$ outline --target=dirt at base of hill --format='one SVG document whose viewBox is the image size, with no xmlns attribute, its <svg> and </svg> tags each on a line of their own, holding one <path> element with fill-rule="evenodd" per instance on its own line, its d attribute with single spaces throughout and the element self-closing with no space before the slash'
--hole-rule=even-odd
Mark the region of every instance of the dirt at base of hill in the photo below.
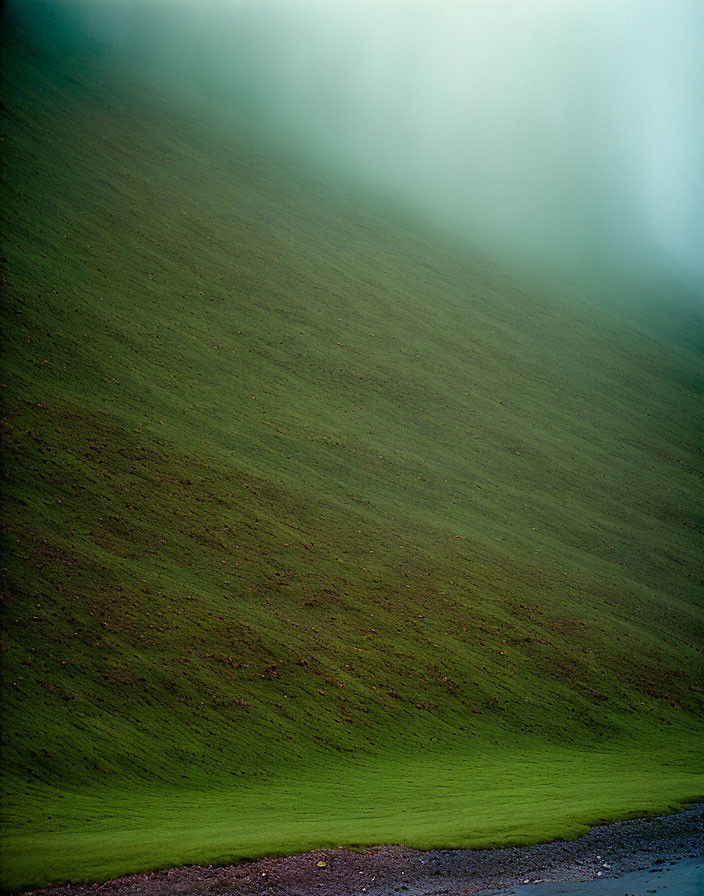
<svg viewBox="0 0 704 896">
<path fill-rule="evenodd" d="M 587 835 L 575 841 L 540 844 L 532 847 L 477 850 L 432 850 L 423 852 L 396 845 L 375 846 L 362 852 L 341 848 L 226 866 L 190 866 L 146 874 L 129 875 L 103 884 L 58 886 L 32 892 L 42 896 L 244 896 L 391 896 L 467 896 L 540 881 L 581 881 L 604 877 L 617 877 L 628 872 L 662 866 L 704 855 L 704 804 L 694 804 L 671 816 L 636 820 L 595 827 Z"/>
</svg>

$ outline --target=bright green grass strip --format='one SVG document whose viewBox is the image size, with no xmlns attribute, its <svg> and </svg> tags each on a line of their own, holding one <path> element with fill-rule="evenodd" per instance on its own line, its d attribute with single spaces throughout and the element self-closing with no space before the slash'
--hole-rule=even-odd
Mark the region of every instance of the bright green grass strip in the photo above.
<svg viewBox="0 0 704 896">
<path fill-rule="evenodd" d="M 174 788 L 122 791 L 106 787 L 74 793 L 42 791 L 35 793 L 31 827 L 4 841 L 5 885 L 16 888 L 64 880 L 90 880 L 190 863 L 222 863 L 265 855 L 296 853 L 314 848 L 399 842 L 422 849 L 438 846 L 475 848 L 574 838 L 586 832 L 588 826 L 639 814 L 665 812 L 684 800 L 704 794 L 704 761 L 697 736 L 678 734 L 677 739 L 632 743 L 632 752 L 622 743 L 587 751 L 537 747 L 529 740 L 523 750 L 501 748 L 463 753 L 430 750 L 412 755 L 373 757 L 353 762 L 334 762 L 325 756 L 305 770 L 294 766 L 290 774 L 198 791 Z"/>
<path fill-rule="evenodd" d="M 2 642 L 5 880 L 14 884 L 58 877 L 97 877 L 142 867 L 290 850 L 337 842 L 482 843 L 574 833 L 589 820 L 658 808 L 702 793 L 697 742 L 703 707 L 701 564 L 701 357 L 619 324 L 553 291 L 515 277 L 393 210 L 319 181 L 297 161 L 207 116 L 197 119 L 116 70 L 10 40 L 6 67 L 6 267 L 3 492 L 7 520 Z"/>
</svg>

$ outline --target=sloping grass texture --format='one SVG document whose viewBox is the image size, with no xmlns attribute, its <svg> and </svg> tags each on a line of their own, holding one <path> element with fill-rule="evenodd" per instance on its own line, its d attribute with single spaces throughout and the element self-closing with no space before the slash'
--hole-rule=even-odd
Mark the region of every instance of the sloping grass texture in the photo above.
<svg viewBox="0 0 704 896">
<path fill-rule="evenodd" d="M 382 200 L 331 181 L 232 117 L 221 121 L 160 96 L 101 59 L 53 53 L 9 27 L 4 37 L 3 566 L 3 885 L 12 890 L 58 880 L 87 880 L 185 862 L 222 861 L 331 845 L 395 841 L 423 847 L 519 843 L 578 835 L 590 823 L 658 809 L 704 794 L 702 747 L 701 455 L 699 449 L 701 357 L 692 349 L 670 345 L 471 252 Z"/>
</svg>

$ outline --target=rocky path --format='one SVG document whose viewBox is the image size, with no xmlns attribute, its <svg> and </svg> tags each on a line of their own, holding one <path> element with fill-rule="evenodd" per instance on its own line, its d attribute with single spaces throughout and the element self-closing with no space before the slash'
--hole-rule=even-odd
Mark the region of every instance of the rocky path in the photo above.
<svg viewBox="0 0 704 896">
<path fill-rule="evenodd" d="M 595 886 L 593 895 L 628 892 L 628 880 L 654 884 L 643 893 L 661 892 L 657 880 L 695 880 L 704 857 L 704 804 L 695 804 L 674 815 L 649 820 L 642 819 L 593 828 L 587 835 L 573 842 L 555 842 L 531 847 L 490 850 L 435 850 L 423 852 L 399 846 L 377 846 L 360 853 L 342 848 L 222 867 L 192 866 L 141 875 L 132 875 L 102 884 L 62 886 L 34 892 L 43 896 L 205 896 L 436 896 L 477 896 L 481 894 L 523 892 L 529 894 L 587 892 L 583 886 L 561 887 L 553 882 L 622 879 L 626 890 Z M 666 891 L 672 896 L 690 896 L 675 885 Z M 644 870 L 649 877 L 632 874 Z"/>
<path fill-rule="evenodd" d="M 704 892 L 704 857 L 699 859 L 687 859 L 672 862 L 641 871 L 629 872 L 619 876 L 587 881 L 574 881 L 541 883 L 529 886 L 522 885 L 508 889 L 483 891 L 480 896 L 654 896 L 702 896 Z"/>
</svg>

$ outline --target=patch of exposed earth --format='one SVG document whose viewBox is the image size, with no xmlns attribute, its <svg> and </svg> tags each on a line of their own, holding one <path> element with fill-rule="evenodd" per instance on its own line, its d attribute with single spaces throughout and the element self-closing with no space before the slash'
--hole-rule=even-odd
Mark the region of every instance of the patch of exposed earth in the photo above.
<svg viewBox="0 0 704 896">
<path fill-rule="evenodd" d="M 525 887 L 526 896 L 539 891 L 556 893 L 571 892 L 563 888 L 554 889 L 550 882 L 622 879 L 625 886 L 629 880 L 662 881 L 671 873 L 673 882 L 696 869 L 704 855 L 704 804 L 695 804 L 674 815 L 594 827 L 586 836 L 571 842 L 560 841 L 528 847 L 479 850 L 441 850 L 419 851 L 400 846 L 376 846 L 361 852 L 341 848 L 225 866 L 190 866 L 145 874 L 130 875 L 103 884 L 58 886 L 35 892 L 39 896 L 188 896 L 391 896 L 477 896 Z M 667 892 L 685 896 L 676 884 Z M 599 896 L 602 886 L 594 886 L 594 896 Z M 641 892 L 660 892 L 652 887 Z M 650 877 L 632 874 L 645 871 Z"/>
</svg>

